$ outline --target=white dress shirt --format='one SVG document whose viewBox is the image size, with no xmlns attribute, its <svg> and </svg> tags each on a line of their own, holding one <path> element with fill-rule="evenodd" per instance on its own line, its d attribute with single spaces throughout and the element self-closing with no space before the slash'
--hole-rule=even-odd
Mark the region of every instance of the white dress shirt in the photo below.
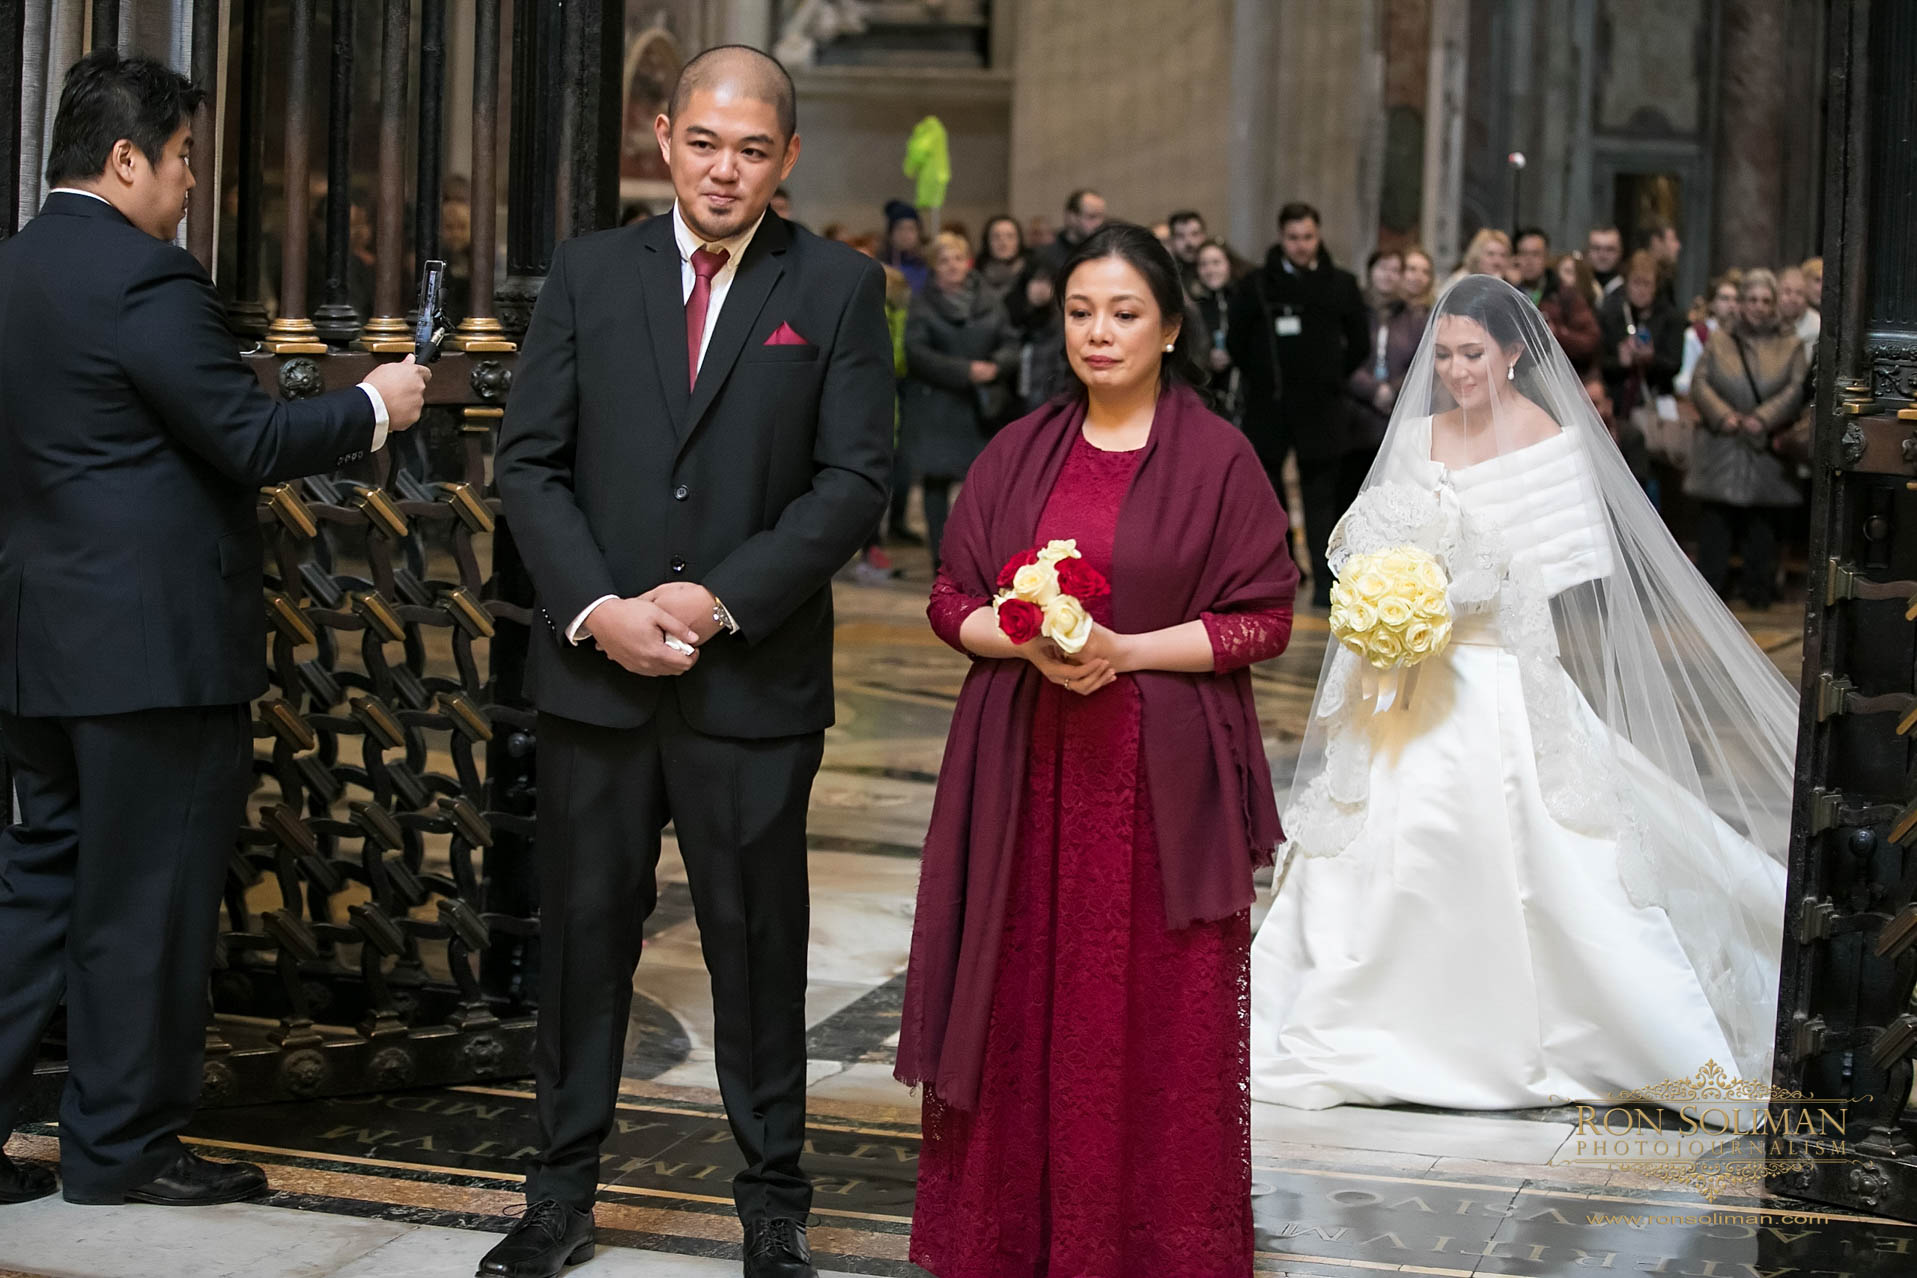
<svg viewBox="0 0 1917 1278">
<path fill-rule="evenodd" d="M 375 430 L 369 451 L 376 452 L 382 449 L 387 440 L 390 428 L 390 416 L 382 396 L 371 384 L 363 382 L 358 385 L 369 398 L 375 414 Z M 93 191 L 71 187 L 61 187 L 52 189 L 49 194 L 61 194 L 76 195 L 97 200 L 112 207 L 111 202 Z"/>
<path fill-rule="evenodd" d="M 699 249 L 726 250 L 728 259 L 711 280 L 706 318 L 695 368 L 701 367 L 726 298 L 741 261 L 763 220 L 764 214 L 749 227 L 735 236 L 720 241 L 706 241 L 699 238 L 686 223 L 676 200 L 670 213 L 676 246 L 681 263 L 682 305 L 688 300 L 697 278 L 691 259 Z M 606 595 L 592 601 L 573 619 L 566 631 L 567 640 L 575 645 L 591 635 L 586 623 L 591 613 L 604 602 L 619 598 L 615 595 Z"/>
<path fill-rule="evenodd" d="M 676 201 L 671 212 L 675 240 L 681 261 L 682 289 L 682 304 L 689 299 L 697 277 L 691 261 L 693 254 L 701 248 L 726 251 L 729 257 L 712 279 L 705 325 L 698 354 L 698 366 L 702 365 L 726 297 L 744 255 L 763 220 L 764 214 L 747 229 L 728 239 L 717 241 L 702 241 L 686 224 Z"/>
<path fill-rule="evenodd" d="M 1815 308 L 1807 308 L 1794 325 L 1795 333 L 1805 347 L 1807 355 L 1814 357 L 1815 348 L 1821 333 L 1821 312 Z"/>
</svg>

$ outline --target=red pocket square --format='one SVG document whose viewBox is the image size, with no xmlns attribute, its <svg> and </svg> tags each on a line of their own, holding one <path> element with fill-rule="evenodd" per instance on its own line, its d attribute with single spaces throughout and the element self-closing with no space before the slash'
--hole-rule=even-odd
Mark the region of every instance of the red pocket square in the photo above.
<svg viewBox="0 0 1917 1278">
<path fill-rule="evenodd" d="M 811 344 L 787 323 L 781 323 L 765 342 L 764 346 L 806 346 Z"/>
</svg>

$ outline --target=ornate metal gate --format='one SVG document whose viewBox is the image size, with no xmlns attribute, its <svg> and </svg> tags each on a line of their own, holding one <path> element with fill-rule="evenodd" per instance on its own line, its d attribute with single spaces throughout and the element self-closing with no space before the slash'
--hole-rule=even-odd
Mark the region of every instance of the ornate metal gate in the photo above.
<svg viewBox="0 0 1917 1278">
<path fill-rule="evenodd" d="M 1798 1196 L 1917 1221 L 1917 1114 L 1910 1106 L 1917 1023 L 1917 759 L 1917 428 L 1917 250 L 1909 214 L 1917 197 L 1917 7 L 1888 0 L 1832 0 L 1830 7 L 1824 335 L 1818 372 L 1819 418 L 1801 728 L 1774 1081 L 1815 1098 L 1850 1098 L 1844 1157 L 1784 1143 L 1813 1157 L 1773 1180 L 1773 1188 Z"/>
<path fill-rule="evenodd" d="M 471 210 L 470 305 L 431 383 L 427 418 L 356 469 L 263 491 L 258 514 L 268 553 L 263 609 L 273 688 L 256 706 L 256 786 L 231 856 L 209 1027 L 204 1104 L 237 1104 L 530 1073 L 538 927 L 529 858 L 536 800 L 534 718 L 520 691 L 531 593 L 490 485 L 489 463 L 523 328 L 558 235 L 610 225 L 616 213 L 619 105 L 618 82 L 623 0 L 512 5 L 507 279 L 494 288 L 495 162 L 502 54 L 501 0 L 474 0 Z M 334 0 L 330 3 L 323 301 L 309 316 L 307 236 L 283 233 L 276 312 L 269 325 L 260 268 L 269 123 L 282 119 L 277 189 L 284 201 L 283 232 L 309 223 L 308 135 L 317 49 L 316 0 L 239 0 L 227 81 L 211 84 L 217 59 L 194 57 L 203 86 L 216 90 L 195 132 L 210 135 L 217 104 L 238 93 L 239 176 L 231 324 L 266 387 L 290 398 L 357 383 L 374 361 L 411 352 L 409 261 L 440 257 L 446 0 Z M 381 18 L 373 317 L 358 315 L 347 289 L 356 11 L 370 8 Z M 3 135 L 19 136 L 20 0 L 0 0 L 0 27 L 16 91 L 0 99 Z M 51 1117 L 63 1073 L 57 1023 L 24 1118 Z M 213 192 L 207 190 L 188 219 L 188 244 L 211 261 Z M 215 48 L 219 0 L 194 0 L 195 29 Z M 408 133 L 416 160 L 412 235 L 406 229 Z M 267 62 L 268 23 L 285 61 Z M 268 111 L 267 85 L 285 98 Z"/>
</svg>

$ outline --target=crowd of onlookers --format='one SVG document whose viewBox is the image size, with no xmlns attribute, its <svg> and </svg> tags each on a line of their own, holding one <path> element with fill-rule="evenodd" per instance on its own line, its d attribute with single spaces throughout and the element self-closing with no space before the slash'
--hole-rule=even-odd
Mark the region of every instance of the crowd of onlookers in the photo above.
<svg viewBox="0 0 1917 1278">
<path fill-rule="evenodd" d="M 1418 246 L 1379 248 L 1356 273 L 1339 268 L 1324 245 L 1317 210 L 1297 202 L 1279 212 L 1277 241 L 1257 263 L 1212 235 L 1202 212 L 1181 209 L 1152 226 L 1185 275 L 1190 320 L 1204 326 L 1218 406 L 1246 432 L 1304 536 L 1300 555 L 1320 607 L 1328 596 L 1325 541 L 1370 469 L 1438 293 L 1464 274 L 1496 274 L 1531 297 L 1648 497 L 1695 552 L 1700 570 L 1720 594 L 1762 609 L 1778 598 L 1781 548 L 1801 537 L 1809 448 L 1810 376 L 1820 324 L 1822 263 L 1726 271 L 1705 295 L 1683 302 L 1674 289 L 1682 243 L 1675 227 L 1659 220 L 1638 226 L 1631 246 L 1615 225 L 1591 229 L 1582 246 L 1557 252 L 1542 228 L 1479 229 L 1456 265 L 1436 262 Z M 837 225 L 819 228 L 885 264 L 899 383 L 899 442 L 891 517 L 854 572 L 868 580 L 892 575 L 884 545 L 929 542 L 935 560 L 952 489 L 996 429 L 1057 393 L 1066 371 L 1054 284 L 1071 251 L 1107 219 L 1107 201 L 1095 190 L 1078 190 L 1067 199 L 1060 226 L 997 215 L 976 231 L 949 221 L 929 236 L 917 210 L 901 200 L 885 206 L 883 231 L 852 233 Z M 907 527 L 908 496 L 923 492 L 925 532 Z"/>
<path fill-rule="evenodd" d="M 1277 242 L 1256 262 L 1213 235 L 1202 212 L 1184 208 L 1152 226 L 1183 273 L 1190 314 L 1207 338 L 1215 401 L 1250 437 L 1303 536 L 1298 557 L 1322 606 L 1330 589 L 1324 543 L 1369 471 L 1438 293 L 1464 274 L 1498 275 L 1529 296 L 1577 373 L 1635 475 L 1718 593 L 1761 609 L 1777 599 L 1784 548 L 1803 541 L 1810 438 L 1811 374 L 1820 328 L 1822 262 L 1728 270 L 1686 303 L 1674 291 L 1682 240 L 1669 222 L 1640 224 L 1629 250 L 1617 226 L 1592 228 L 1581 247 L 1556 251 L 1543 228 L 1478 229 L 1454 266 L 1413 245 L 1374 250 L 1357 273 L 1339 268 L 1323 245 L 1317 210 L 1297 202 L 1280 210 Z M 882 230 L 855 232 L 836 224 L 817 228 L 883 263 L 899 391 L 899 426 L 890 516 L 853 571 L 868 581 L 894 574 L 885 545 L 929 543 L 935 561 L 953 489 L 996 429 L 1040 405 L 1069 382 L 1054 286 L 1065 260 L 1108 218 L 1105 198 L 1086 188 L 1067 198 L 1060 223 L 997 215 L 975 231 L 950 220 L 929 233 L 919 210 L 901 199 L 884 205 Z M 337 285 L 326 282 L 324 175 L 312 178 L 310 235 L 316 299 L 349 301 L 363 320 L 373 312 L 374 236 L 364 201 L 350 203 L 344 269 Z M 470 184 L 451 174 L 443 188 L 439 254 L 448 259 L 447 311 L 456 321 L 469 307 Z M 912 492 L 923 495 L 923 533 L 907 524 Z M 639 222 L 656 211 L 639 202 L 623 208 L 621 223 Z M 222 245 L 222 288 L 235 279 L 230 241 Z M 772 210 L 793 219 L 791 197 L 781 189 Z M 412 445 L 426 449 L 436 432 L 423 429 Z"/>
<path fill-rule="evenodd" d="M 1450 271 L 1417 245 L 1376 249 L 1356 274 L 1339 268 L 1323 245 L 1317 210 L 1297 202 L 1280 211 L 1277 240 L 1258 263 L 1212 235 L 1202 212 L 1180 209 L 1152 227 L 1183 272 L 1192 320 L 1203 325 L 1218 406 L 1247 432 L 1304 537 L 1299 556 L 1321 606 L 1329 589 L 1324 543 L 1370 469 L 1438 293 L 1464 274 L 1496 274 L 1529 296 L 1577 372 L 1629 465 L 1718 593 L 1762 609 L 1778 597 L 1782 549 L 1803 539 L 1812 373 L 1820 325 L 1822 262 L 1727 270 L 1687 304 L 1674 291 L 1682 240 L 1668 222 L 1639 225 L 1630 253 L 1617 226 L 1592 228 L 1581 247 L 1556 251 L 1543 228 L 1479 229 Z M 852 571 L 869 581 L 893 575 L 886 544 L 929 544 L 935 560 L 953 489 L 995 430 L 1058 393 L 1068 378 L 1054 284 L 1070 253 L 1107 220 L 1106 199 L 1088 188 L 1068 197 L 1060 223 L 998 215 L 974 231 L 950 220 L 929 234 L 918 209 L 898 199 L 883 207 L 883 230 L 818 229 L 883 263 L 900 401 L 892 506 L 886 524 Z M 453 262 L 448 312 L 464 313 L 470 196 L 463 177 L 450 177 L 443 192 L 441 253 Z M 363 317 L 372 310 L 372 219 L 353 203 L 343 291 Z M 907 524 L 912 492 L 922 494 L 924 532 Z M 621 222 L 641 221 L 654 210 L 630 203 Z M 791 199 L 782 189 L 772 208 L 792 219 Z M 324 208 L 324 185 L 315 185 L 314 209 Z M 315 250 L 324 236 L 315 214 Z"/>
<path fill-rule="evenodd" d="M 1778 597 L 1782 551 L 1803 538 L 1810 435 L 1811 371 L 1820 328 L 1822 262 L 1728 270 L 1687 303 L 1674 290 L 1682 244 L 1675 226 L 1657 220 L 1637 226 L 1630 252 L 1617 226 L 1592 228 L 1582 246 L 1557 251 L 1541 227 L 1477 230 L 1456 265 L 1438 262 L 1417 245 L 1377 249 L 1356 273 L 1339 268 L 1323 245 L 1317 210 L 1297 202 L 1280 211 L 1277 242 L 1256 262 L 1212 235 L 1202 212 L 1180 209 L 1152 227 L 1182 270 L 1193 320 L 1207 336 L 1215 399 L 1251 439 L 1303 536 L 1299 557 L 1321 605 L 1329 588 L 1324 542 L 1371 466 L 1438 292 L 1467 273 L 1498 275 L 1529 296 L 1577 372 L 1630 467 L 1718 593 L 1762 609 Z M 974 230 L 949 220 L 929 233 L 919 210 L 901 199 L 883 206 L 883 229 L 817 228 L 884 263 L 899 392 L 899 430 L 890 516 L 854 571 L 869 580 L 894 573 L 885 545 L 929 543 L 935 560 L 953 489 L 997 428 L 1042 404 L 1069 380 L 1054 284 L 1071 252 L 1107 220 L 1103 195 L 1085 188 L 1067 198 L 1060 223 L 998 215 Z M 455 174 L 443 189 L 440 253 L 449 259 L 448 311 L 456 318 L 467 309 L 468 183 Z M 371 312 L 374 247 L 370 215 L 352 203 L 342 292 L 363 318 Z M 322 279 L 324 178 L 314 178 L 313 260 Z M 909 497 L 922 493 L 924 532 L 908 526 Z M 641 221 L 655 210 L 631 203 L 620 220 Z M 791 199 L 782 189 L 772 209 L 792 219 Z"/>
</svg>

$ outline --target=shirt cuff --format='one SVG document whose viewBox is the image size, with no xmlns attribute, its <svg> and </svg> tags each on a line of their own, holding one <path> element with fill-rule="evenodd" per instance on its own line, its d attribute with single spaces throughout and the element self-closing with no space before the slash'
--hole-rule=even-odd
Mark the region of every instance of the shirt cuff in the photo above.
<svg viewBox="0 0 1917 1278">
<path fill-rule="evenodd" d="M 390 427 L 390 415 L 382 397 L 375 387 L 369 383 L 363 382 L 358 385 L 367 395 L 374 410 L 376 425 L 369 451 L 376 452 L 383 448 L 387 440 Z"/>
<path fill-rule="evenodd" d="M 620 597 L 615 595 L 605 595 L 596 599 L 580 612 L 568 626 L 565 633 L 568 642 L 576 646 L 584 639 L 591 637 L 587 624 L 590 614 L 602 604 Z"/>
</svg>

